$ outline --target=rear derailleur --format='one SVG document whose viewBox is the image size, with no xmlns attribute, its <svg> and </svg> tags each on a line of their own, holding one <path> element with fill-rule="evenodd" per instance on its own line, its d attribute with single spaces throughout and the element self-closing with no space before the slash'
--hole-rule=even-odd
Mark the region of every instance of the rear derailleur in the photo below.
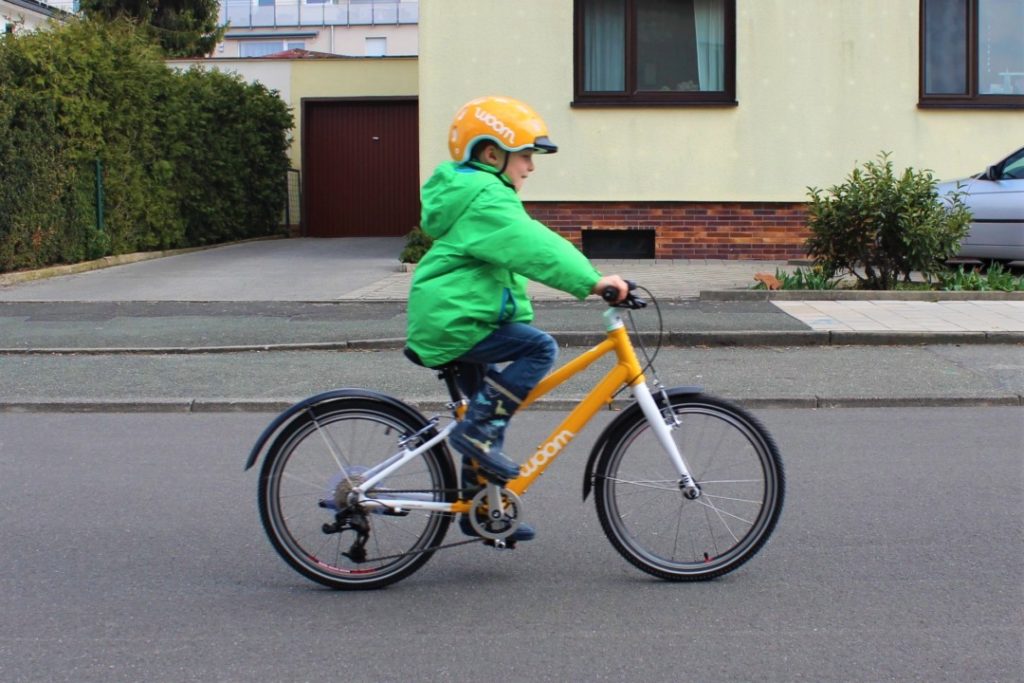
<svg viewBox="0 0 1024 683">
<path fill-rule="evenodd" d="M 357 535 L 355 540 L 347 552 L 341 554 L 357 564 L 367 561 L 366 544 L 369 539 L 370 529 L 370 522 L 367 513 L 359 508 L 349 507 L 336 513 L 334 522 L 323 524 L 322 531 L 326 534 L 342 533 L 347 530 L 354 530 Z"/>
</svg>

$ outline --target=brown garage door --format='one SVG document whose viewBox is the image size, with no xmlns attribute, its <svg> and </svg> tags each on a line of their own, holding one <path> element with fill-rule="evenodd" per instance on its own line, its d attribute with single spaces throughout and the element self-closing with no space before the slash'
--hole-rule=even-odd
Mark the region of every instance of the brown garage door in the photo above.
<svg viewBox="0 0 1024 683">
<path fill-rule="evenodd" d="M 396 236 L 407 234 L 419 221 L 418 139 L 417 104 L 415 100 L 375 100 L 371 101 L 303 101 L 303 173 L 306 223 L 305 234 L 313 237 Z"/>
</svg>

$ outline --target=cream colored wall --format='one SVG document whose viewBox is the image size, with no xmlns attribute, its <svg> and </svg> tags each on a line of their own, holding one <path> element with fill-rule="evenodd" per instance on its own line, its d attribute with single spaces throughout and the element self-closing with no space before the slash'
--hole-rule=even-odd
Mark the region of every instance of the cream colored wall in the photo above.
<svg viewBox="0 0 1024 683">
<path fill-rule="evenodd" d="M 806 187 L 840 183 L 854 166 L 874 158 L 880 150 L 890 151 L 896 167 L 931 168 L 940 179 L 976 172 L 1024 144 L 1024 113 L 1019 110 L 918 110 L 918 0 L 737 0 L 737 107 L 573 108 L 573 3 L 569 1 L 423 0 L 420 5 L 420 81 L 421 173 L 425 179 L 435 165 L 448 157 L 444 139 L 453 113 L 467 100 L 483 94 L 506 94 L 529 101 L 544 117 L 561 151 L 554 157 L 537 159 L 537 169 L 522 195 L 527 200 L 593 200 L 800 201 L 806 199 Z"/>
<path fill-rule="evenodd" d="M 14 33 L 29 32 L 45 28 L 51 18 L 44 13 L 33 11 L 22 6 L 0 0 L 0 19 L 4 25 L 12 24 Z"/>
<path fill-rule="evenodd" d="M 298 169 L 301 156 L 301 98 L 387 97 L 414 96 L 418 94 L 417 60 L 413 58 L 369 58 L 365 59 L 314 59 L 293 61 L 292 84 L 292 104 L 294 111 L 296 126 L 291 149 L 291 158 Z"/>
<path fill-rule="evenodd" d="M 303 98 L 390 97 L 416 96 L 418 79 L 416 58 L 318 59 L 289 60 L 245 58 L 245 59 L 168 60 L 167 64 L 173 68 L 187 69 L 194 65 L 204 68 L 212 68 L 240 74 L 247 82 L 259 82 L 278 93 L 291 108 L 295 125 L 292 134 L 289 156 L 292 167 L 301 169 L 301 102 Z"/>
<path fill-rule="evenodd" d="M 280 40 L 303 41 L 305 50 L 348 56 L 366 56 L 366 37 L 383 37 L 387 39 L 387 56 L 415 56 L 418 51 L 418 33 L 416 25 L 356 26 L 327 26 L 295 26 L 254 30 L 262 36 L 280 35 Z M 244 41 L 239 39 L 230 39 L 216 45 L 213 55 L 218 58 L 238 58 Z M 288 38 L 297 32 L 303 33 L 312 32 L 316 33 L 314 37 Z M 259 40 L 270 40 L 264 37 Z"/>
<path fill-rule="evenodd" d="M 165 61 L 169 66 L 183 70 L 196 66 L 207 69 L 214 69 L 229 73 L 239 74 L 246 82 L 259 82 L 272 90 L 277 90 L 281 98 L 286 102 L 291 102 L 291 62 L 282 60 L 237 59 L 177 59 Z"/>
<path fill-rule="evenodd" d="M 309 48 L 321 50 L 343 55 L 362 56 L 366 54 L 365 39 L 371 37 L 382 37 L 387 39 L 387 56 L 415 56 L 418 52 L 418 33 L 416 25 L 406 25 L 388 26 L 380 25 L 371 27 L 323 27 L 318 44 L 324 47 Z"/>
</svg>

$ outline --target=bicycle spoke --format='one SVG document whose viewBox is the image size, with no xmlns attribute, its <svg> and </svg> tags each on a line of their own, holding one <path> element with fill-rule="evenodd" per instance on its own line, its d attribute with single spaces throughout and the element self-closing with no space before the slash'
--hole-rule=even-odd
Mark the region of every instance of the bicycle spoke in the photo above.
<svg viewBox="0 0 1024 683">
<path fill-rule="evenodd" d="M 614 477 L 607 477 L 606 480 L 619 484 L 628 484 L 640 488 L 648 488 L 657 490 L 672 491 L 678 491 L 678 480 L 652 480 L 648 481 L 625 479 Z"/>
</svg>

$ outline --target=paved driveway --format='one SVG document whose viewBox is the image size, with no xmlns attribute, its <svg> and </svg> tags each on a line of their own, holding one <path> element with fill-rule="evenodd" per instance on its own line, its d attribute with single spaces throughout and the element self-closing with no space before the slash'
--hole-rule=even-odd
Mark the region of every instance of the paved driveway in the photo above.
<svg viewBox="0 0 1024 683">
<path fill-rule="evenodd" d="M 405 243 L 402 237 L 387 238 L 332 239 L 303 238 L 244 242 L 72 275 L 63 276 L 0 288 L 0 301 L 19 301 L 335 301 L 354 291 L 395 273 L 399 266 L 398 257 Z"/>
</svg>

